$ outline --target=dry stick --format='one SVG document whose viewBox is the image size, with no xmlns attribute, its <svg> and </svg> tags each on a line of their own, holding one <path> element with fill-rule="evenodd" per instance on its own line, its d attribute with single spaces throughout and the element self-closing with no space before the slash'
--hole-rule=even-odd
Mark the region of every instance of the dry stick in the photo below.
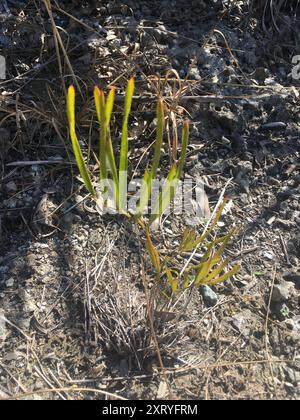
<svg viewBox="0 0 300 420">
<path fill-rule="evenodd" d="M 270 360 L 264 359 L 262 360 L 255 360 L 243 361 L 231 362 L 217 363 L 213 363 L 208 365 L 200 364 L 193 365 L 181 368 L 169 368 L 164 371 L 168 374 L 186 372 L 188 371 L 197 369 L 218 368 L 237 366 L 251 365 L 256 364 L 268 364 Z M 275 363 L 279 364 L 295 362 L 294 360 L 289 360 L 273 359 L 271 363 Z"/>
<path fill-rule="evenodd" d="M 37 362 L 38 366 L 34 366 L 34 368 L 35 370 L 46 383 L 46 384 L 54 390 L 56 389 L 55 387 L 47 377 L 42 364 L 37 354 L 33 348 L 32 347 L 31 351 Z M 58 395 L 64 400 L 66 400 L 66 398 L 58 391 L 57 390 Z M 68 394 L 67 397 L 68 399 Z"/>
<path fill-rule="evenodd" d="M 284 240 L 282 235 L 280 233 L 280 238 L 282 246 L 286 259 L 287 264 L 290 264 L 290 261 L 288 253 L 287 247 Z"/>
<path fill-rule="evenodd" d="M 4 166 L 11 167 L 22 167 L 36 165 L 45 165 L 49 164 L 52 165 L 59 164 L 72 165 L 76 165 L 76 162 L 66 161 L 62 159 L 57 160 L 53 159 L 53 160 L 30 161 L 17 161 L 8 163 Z"/>
<path fill-rule="evenodd" d="M 22 150 L 23 157 L 25 157 L 24 149 L 23 145 L 22 136 L 22 132 L 20 120 L 20 113 L 21 113 L 19 109 L 19 92 L 16 96 L 15 105 L 15 115 L 17 131 L 16 130 L 16 135 L 15 139 L 17 136 L 20 140 L 21 152 Z M 24 115 L 23 117 L 25 118 Z"/>
<path fill-rule="evenodd" d="M 62 400 L 66 400 L 66 396 L 65 398 L 61 393 L 61 392 L 58 391 L 57 392 L 55 388 L 42 371 L 42 370 L 35 366 L 34 368 L 36 372 L 46 383 L 53 391 L 56 391 L 59 396 Z"/>
<path fill-rule="evenodd" d="M 55 375 L 50 369 L 49 367 L 48 369 L 47 369 L 50 375 L 56 383 L 60 388 L 63 388 L 63 386 L 60 382 L 59 380 Z M 69 401 L 69 396 L 66 392 L 67 398 Z"/>
<path fill-rule="evenodd" d="M 241 68 L 237 60 L 233 54 L 231 49 L 230 48 L 226 38 L 224 34 L 220 31 L 216 29 L 214 29 L 214 32 L 222 36 L 223 39 L 225 43 L 227 49 L 232 59 L 237 67 L 238 68 L 245 79 L 249 79 L 247 77 Z"/>
<path fill-rule="evenodd" d="M 34 108 L 22 103 L 22 107 L 27 108 L 22 110 L 22 114 L 28 113 L 33 111 L 38 115 L 44 118 L 47 122 L 51 122 L 47 116 L 47 115 L 40 111 Z M 0 121 L 0 126 L 4 125 L 4 122 L 9 118 L 16 115 L 16 111 L 12 112 L 11 111 L 9 108 L 4 107 L 0 107 L 0 111 L 8 113 L 10 115 L 8 115 Z M 16 101 L 11 101 L 11 104 L 16 104 Z"/>
<path fill-rule="evenodd" d="M 18 379 L 16 378 L 15 377 L 7 368 L 7 367 L 0 362 L 0 367 L 15 381 L 18 386 L 23 392 L 27 392 L 26 388 L 22 385 Z M 1 397 L 0 399 L 1 401 Z"/>
<path fill-rule="evenodd" d="M 59 70 L 61 75 L 63 87 L 65 95 L 65 97 L 67 92 L 64 79 L 62 70 L 62 66 L 60 57 L 59 46 L 60 46 L 64 56 L 67 65 L 78 90 L 81 94 L 82 96 L 82 92 L 81 90 L 75 74 L 67 53 L 56 25 L 53 16 L 51 2 L 50 0 L 43 0 L 51 21 L 54 38 L 55 46 L 58 59 L 59 66 Z"/>
<path fill-rule="evenodd" d="M 273 274 L 272 281 L 268 303 L 267 310 L 265 326 L 265 334 L 264 338 L 265 342 L 265 350 L 268 361 L 269 366 L 274 386 L 275 393 L 277 400 L 278 398 L 277 390 L 272 365 L 272 360 L 269 353 L 268 344 L 269 339 L 268 332 L 268 325 L 270 309 L 272 298 L 274 286 L 274 284 L 276 276 L 276 265 L 274 268 Z"/>
<path fill-rule="evenodd" d="M 225 101 L 233 101 L 237 99 L 242 100 L 256 100 L 267 99 L 274 95 L 273 90 L 277 91 L 275 87 L 269 88 L 267 88 L 273 92 L 269 93 L 256 94 L 238 95 L 192 95 L 184 95 L 179 98 L 181 102 L 193 101 L 203 103 L 219 103 Z M 157 101 L 157 95 L 141 95 L 143 96 L 134 95 L 132 99 L 143 103 L 147 103 L 151 101 Z M 116 103 L 124 101 L 124 94 L 117 94 L 115 97 L 115 101 Z M 161 96 L 161 99 L 165 102 L 169 101 L 174 100 L 174 97 L 170 96 Z M 296 87 L 292 89 L 286 88 L 280 89 L 283 91 L 295 90 L 300 90 L 300 88 Z M 259 86 L 255 86 L 256 89 L 263 89 L 263 87 Z M 239 87 L 251 87 L 253 86 L 239 85 Z M 281 94 L 278 90 L 277 94 L 280 95 Z"/>
<path fill-rule="evenodd" d="M 147 303 L 147 310 L 148 314 L 149 322 L 152 338 L 154 342 L 158 359 L 166 385 L 167 385 L 169 395 L 169 399 L 172 399 L 172 392 L 169 381 L 165 372 L 165 368 L 163 363 L 161 354 L 157 338 L 153 321 L 154 316 L 153 314 L 154 312 L 152 299 L 149 299 L 148 293 L 146 292 L 147 288 L 147 283 L 146 283 L 144 267 L 142 267 L 142 273 L 145 291 L 146 295 Z"/>
<path fill-rule="evenodd" d="M 26 334 L 16 325 L 5 317 L 0 315 L 0 319 L 1 318 L 9 325 L 16 329 L 28 342 L 28 343 L 32 343 L 32 338 L 30 337 Z M 41 364 L 37 356 L 36 352 L 32 349 L 32 352 L 38 363 L 40 368 L 40 372 L 36 366 L 35 368 L 36 370 L 49 386 L 53 386 L 52 385 L 45 376 L 42 372 L 43 369 Z M 16 380 L 10 372 L 5 369 L 8 374 L 15 380 L 22 390 L 23 392 L 27 393 L 26 389 Z M 62 398 L 64 398 L 59 392 L 58 393 Z M 12 399 L 15 397 L 12 397 L 8 399 Z M 4 368 L 3 364 L 1 368 Z"/>
<path fill-rule="evenodd" d="M 57 34 L 57 30 L 53 17 L 52 13 L 51 8 L 50 0 L 48 4 L 48 0 L 43 0 L 51 21 L 53 35 L 55 47 L 60 75 L 65 97 L 67 92 L 64 80 L 63 73 L 62 65 L 59 48 Z"/>
<path fill-rule="evenodd" d="M 172 399 L 172 392 L 168 378 L 165 372 L 165 368 L 163 363 L 161 354 L 157 338 L 153 321 L 153 303 L 151 298 L 149 298 L 147 283 L 143 259 L 141 259 L 142 273 L 142 277 L 145 293 L 147 305 L 147 311 L 148 315 L 151 334 L 153 340 L 155 345 L 157 356 L 164 380 L 167 386 L 169 395 L 169 399 Z"/>
<path fill-rule="evenodd" d="M 17 330 L 22 336 L 28 340 L 28 342 L 32 343 L 32 338 L 30 337 L 26 334 L 16 325 L 10 321 L 4 316 L 0 315 L 0 319 L 1 318 L 8 324 Z M 34 350 L 32 348 L 32 352 L 38 363 L 40 368 L 40 371 L 36 366 L 35 368 L 37 372 L 45 381 L 49 386 L 53 386 L 52 385 L 45 376 L 42 372 L 43 369 L 41 364 Z M 22 387 L 20 383 L 17 381 L 18 384 L 22 390 L 22 391 L 26 393 L 23 395 L 27 394 L 27 392 L 24 387 Z M 7 371 L 8 374 L 15 380 L 16 380 L 11 374 Z M 64 398 L 59 392 L 58 393 L 62 399 L 63 398 Z M 14 399 L 14 397 L 10 397 L 12 398 L 7 398 L 10 399 Z"/>
<path fill-rule="evenodd" d="M 281 33 L 280 32 L 280 31 L 277 25 L 274 13 L 274 8 L 276 8 L 276 6 L 273 7 L 273 0 L 271 0 L 270 3 L 270 8 L 272 20 L 275 28 L 276 28 L 277 32 Z M 282 1 L 280 6 L 279 4 L 279 9 L 275 11 L 278 11 L 278 13 L 281 7 L 283 2 Z"/>
<path fill-rule="evenodd" d="M 9 325 L 16 329 L 20 334 L 30 342 L 32 341 L 32 338 L 22 331 L 19 327 L 9 320 L 4 316 L 0 314 L 0 319 L 1 319 Z"/>
<path fill-rule="evenodd" d="M 37 394 L 42 394 L 58 392 L 91 392 L 109 397 L 115 398 L 121 400 L 127 400 L 127 399 L 116 394 L 92 388 L 88 388 L 68 387 L 64 387 L 66 388 L 46 389 L 33 391 L 20 394 L 7 398 L 0 398 L 0 400 L 14 400 L 19 399 Z"/>
<path fill-rule="evenodd" d="M 155 377 L 164 375 L 164 373 L 168 375 L 173 375 L 177 373 L 181 373 L 186 372 L 190 370 L 199 370 L 216 369 L 220 368 L 250 365 L 261 364 L 267 364 L 268 360 L 265 359 L 261 360 L 252 360 L 246 361 L 228 362 L 224 362 L 220 363 L 218 362 L 211 364 L 205 364 L 201 363 L 181 368 L 168 368 L 163 371 L 159 372 L 153 372 L 147 375 L 135 375 L 130 377 L 126 376 L 105 378 L 102 379 L 103 382 L 124 381 L 136 380 L 141 379 L 147 379 Z M 80 383 L 95 382 L 99 381 L 98 377 L 93 378 L 89 378 L 80 380 L 74 380 L 70 377 L 67 382 L 74 384 Z M 278 364 L 295 363 L 295 360 L 287 360 L 275 359 L 271 362 Z"/>
<path fill-rule="evenodd" d="M 239 87 L 239 88 L 243 87 L 257 89 L 274 91 L 278 93 L 278 92 L 283 91 L 292 91 L 299 90 L 300 88 L 300 87 L 295 86 L 267 85 L 262 85 L 257 83 L 255 84 L 247 84 L 237 83 L 227 82 L 229 83 L 223 82 L 218 82 L 218 85 L 228 87 Z M 200 82 L 204 85 L 215 85 L 216 83 L 204 79 Z"/>
<path fill-rule="evenodd" d="M 173 375 L 177 373 L 181 373 L 186 372 L 190 370 L 201 370 L 216 369 L 220 368 L 250 365 L 261 364 L 265 364 L 269 361 L 264 359 L 262 360 L 251 360 L 247 361 L 227 362 L 209 364 L 205 364 L 201 363 L 181 368 L 165 369 L 164 372 L 153 372 L 147 375 L 135 375 L 130 377 L 126 376 L 115 377 L 105 378 L 102 379 L 103 382 L 124 381 L 136 380 L 143 379 L 147 379 L 163 375 L 164 373 L 168 375 Z M 94 378 L 90 378 L 79 380 L 73 380 L 72 378 L 68 378 L 68 382 L 74 384 L 92 382 L 98 382 L 100 378 L 96 377 Z M 289 363 L 295 363 L 295 360 L 288 360 L 275 359 L 271 362 L 278 364 Z"/>
</svg>

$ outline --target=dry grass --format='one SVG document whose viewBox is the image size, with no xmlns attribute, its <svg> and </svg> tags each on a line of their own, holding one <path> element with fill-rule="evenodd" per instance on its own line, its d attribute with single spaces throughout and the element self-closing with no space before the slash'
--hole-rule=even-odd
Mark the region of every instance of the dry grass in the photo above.
<svg viewBox="0 0 300 420">
<path fill-rule="evenodd" d="M 0 390 L 10 398 L 22 398 L 33 395 L 37 382 L 41 388 L 35 392 L 50 398 L 70 399 L 91 397 L 123 399 L 132 387 L 140 395 L 146 390 L 155 398 L 155 389 L 162 380 L 169 385 L 169 395 L 197 398 L 255 397 L 264 398 L 273 393 L 274 380 L 268 377 L 271 369 L 275 379 L 281 375 L 279 367 L 288 362 L 296 363 L 295 359 L 286 357 L 276 358 L 270 348 L 265 348 L 267 357 L 255 353 L 260 340 L 253 339 L 253 344 L 245 346 L 245 339 L 228 327 L 226 319 L 246 306 L 258 316 L 257 331 L 264 331 L 266 340 L 271 335 L 270 326 L 278 328 L 283 344 L 290 340 L 291 332 L 270 319 L 269 307 L 261 306 L 258 311 L 256 303 L 264 295 L 260 288 L 256 296 L 241 295 L 235 286 L 221 289 L 226 296 L 213 308 L 205 309 L 199 293 L 184 293 L 177 301 L 167 304 L 154 282 L 155 277 L 148 260 L 139 250 L 139 242 L 133 239 L 131 228 L 124 221 L 107 219 L 103 225 L 96 225 L 106 239 L 85 258 L 79 258 L 83 265 L 78 268 L 67 249 L 57 251 L 50 236 L 40 237 L 38 232 L 30 231 L 32 215 L 40 199 L 39 195 L 37 200 L 24 208 L 18 205 L 11 210 L 4 209 L 3 235 L 22 225 L 34 243 L 48 243 L 51 250 L 70 259 L 68 276 L 53 276 L 51 283 L 39 284 L 39 276 L 33 277 L 34 285 L 26 284 L 26 290 L 38 301 L 49 300 L 46 316 L 38 312 L 34 315 L 37 319 L 29 333 L 6 317 L 6 323 L 10 331 L 13 347 L 9 352 L 21 346 L 22 363 L 29 369 L 23 371 L 14 360 L 1 362 L 2 374 L 5 378 Z M 155 114 L 155 99 L 160 94 L 169 113 L 167 118 L 169 153 L 165 153 L 165 161 L 169 155 L 174 159 L 177 146 L 176 129 L 187 113 L 190 103 L 223 103 L 224 96 L 210 92 L 213 81 L 208 77 L 200 82 L 188 80 L 173 70 L 166 72 L 166 77 L 159 77 L 160 67 L 155 68 L 140 51 L 126 53 L 116 46 L 114 55 L 103 60 L 102 51 L 92 53 L 91 62 L 87 65 L 78 60 L 84 53 L 82 46 L 87 42 L 76 39 L 72 28 L 60 32 L 58 18 L 68 15 L 79 33 L 82 28 L 102 38 L 104 33 L 79 19 L 56 2 L 45 0 L 46 9 L 39 10 L 36 2 L 29 2 L 26 12 L 31 8 L 40 16 L 45 37 L 45 45 L 30 48 L 32 57 L 42 57 L 38 66 L 33 66 L 18 76 L 15 68 L 9 64 L 8 79 L 1 83 L 0 110 L 1 181 L 15 180 L 18 188 L 16 192 L 5 193 L 5 199 L 12 201 L 22 193 L 37 189 L 37 178 L 26 170 L 32 161 L 41 162 L 58 154 L 63 158 L 61 163 L 40 165 L 42 173 L 38 179 L 41 188 L 52 186 L 61 188 L 54 209 L 60 228 L 67 214 L 76 209 L 86 224 L 95 223 L 87 197 L 78 203 L 71 201 L 81 192 L 70 173 L 71 149 L 67 137 L 64 95 L 64 86 L 72 82 L 83 92 L 79 103 L 82 111 L 78 117 L 79 139 L 87 155 L 97 138 L 91 126 L 95 117 L 90 100 L 93 84 L 109 85 L 115 84 L 118 90 L 116 97 L 117 109 L 113 117 L 119 130 L 121 126 L 121 104 L 126 81 L 135 71 L 139 75 L 132 119 L 130 143 L 134 146 L 129 164 L 135 169 L 137 161 L 144 169 L 148 156 L 153 134 L 151 123 Z M 293 18 L 298 9 L 298 2 L 274 1 L 250 3 L 250 12 L 258 13 L 266 31 L 279 30 L 283 15 L 287 13 Z M 238 98 L 262 100 L 266 95 L 273 96 L 276 88 L 251 85 L 234 62 L 236 55 L 225 35 L 220 32 L 213 42 L 216 49 L 223 48 L 244 80 L 238 84 L 241 94 L 224 98 L 235 102 Z M 166 246 L 173 241 L 174 237 L 159 233 L 157 240 Z M 63 232 L 63 241 L 76 240 L 71 233 Z M 8 59 L 11 64 L 20 51 L 14 49 Z M 103 365 L 101 348 L 112 365 Z M 287 395 L 281 385 L 274 388 L 278 395 Z M 266 376 L 265 387 L 258 379 L 262 371 Z M 163 55 L 160 60 L 165 71 L 169 64 Z M 116 252 L 116 240 L 127 253 Z M 69 319 L 65 312 L 56 312 L 68 306 L 71 314 Z M 241 389 L 235 385 L 240 378 L 247 387 Z M 245 219 L 250 216 L 241 207 L 240 218 Z M 51 29 L 45 29 L 50 14 Z M 27 373 L 31 370 L 33 381 L 28 381 Z M 9 23 L 12 32 L 17 30 L 13 22 Z M 211 35 L 207 36 L 207 45 L 212 44 Z M 33 18 L 27 25 L 37 25 Z M 12 305 L 17 306 L 10 291 Z M 292 92 L 292 88 L 286 88 L 282 92 Z M 220 177 L 220 185 L 224 185 L 225 179 Z M 226 383 L 227 395 L 221 386 Z M 20 162 L 15 167 L 6 164 Z M 119 369 L 120 360 L 126 366 Z M 165 305 L 163 311 L 156 303 Z M 110 26 L 119 30 L 117 23 Z M 238 247 L 232 252 L 238 256 Z M 240 257 L 244 251 L 242 241 Z M 58 363 L 57 357 L 66 364 Z M 58 263 L 50 259 L 53 266 Z M 51 234 L 58 233 L 51 228 Z M 145 268 L 140 271 L 141 262 Z"/>
</svg>

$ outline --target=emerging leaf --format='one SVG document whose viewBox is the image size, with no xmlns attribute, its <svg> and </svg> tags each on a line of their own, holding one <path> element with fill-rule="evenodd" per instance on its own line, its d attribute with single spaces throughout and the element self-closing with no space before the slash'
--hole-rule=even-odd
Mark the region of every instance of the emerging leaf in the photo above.
<svg viewBox="0 0 300 420">
<path fill-rule="evenodd" d="M 119 167 L 119 171 L 127 172 L 128 166 L 128 120 L 131 108 L 133 94 L 134 92 L 134 80 L 133 78 L 128 81 L 125 97 L 124 112 L 123 119 L 122 132 L 121 141 L 120 158 Z"/>
<path fill-rule="evenodd" d="M 96 193 L 92 184 L 90 176 L 89 171 L 85 163 L 79 143 L 77 138 L 75 124 L 75 89 L 73 85 L 71 85 L 68 90 L 67 97 L 67 112 L 69 127 L 72 146 L 79 171 L 87 189 L 91 195 L 95 197 Z"/>
<path fill-rule="evenodd" d="M 152 180 L 156 178 L 157 170 L 158 169 L 161 152 L 162 142 L 163 142 L 164 126 L 164 113 L 163 104 L 162 100 L 159 100 L 157 104 L 157 121 L 156 138 L 154 150 L 153 164 L 152 165 L 151 176 Z"/>
<path fill-rule="evenodd" d="M 95 85 L 94 92 L 94 98 L 95 104 L 98 120 L 100 124 L 100 141 L 99 150 L 100 172 L 100 180 L 104 181 L 107 180 L 107 174 L 106 159 L 107 151 L 106 147 L 107 141 L 107 134 L 106 113 L 106 109 L 104 92 Z"/>
<path fill-rule="evenodd" d="M 170 285 L 173 293 L 176 293 L 178 288 L 179 282 L 178 278 L 177 277 L 175 278 L 173 277 L 172 272 L 168 267 L 166 267 L 165 272 Z M 174 269 L 173 271 L 178 275 L 178 274 Z"/>
<path fill-rule="evenodd" d="M 159 274 L 161 270 L 160 258 L 158 252 L 154 246 L 150 236 L 149 230 L 146 227 L 146 232 L 145 230 L 146 236 L 146 247 L 148 252 L 150 256 L 151 261 L 156 270 L 157 273 Z"/>
</svg>

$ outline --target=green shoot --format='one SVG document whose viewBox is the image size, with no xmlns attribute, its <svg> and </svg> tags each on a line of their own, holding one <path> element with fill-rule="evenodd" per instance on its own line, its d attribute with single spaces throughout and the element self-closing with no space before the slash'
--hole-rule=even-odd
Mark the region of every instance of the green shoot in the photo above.
<svg viewBox="0 0 300 420">
<path fill-rule="evenodd" d="M 151 174 L 151 178 L 152 180 L 156 178 L 157 171 L 159 164 L 161 153 L 161 149 L 163 140 L 164 128 L 164 111 L 163 104 L 162 100 L 159 100 L 157 104 L 157 123 L 156 136 L 154 154 L 152 167 Z"/>
<path fill-rule="evenodd" d="M 128 81 L 126 90 L 125 99 L 124 110 L 122 130 L 121 143 L 120 154 L 119 171 L 127 172 L 128 166 L 128 120 L 131 108 L 133 94 L 134 92 L 134 80 L 133 78 Z"/>
<path fill-rule="evenodd" d="M 229 259 L 222 259 L 225 249 L 229 242 L 238 231 L 235 227 L 223 236 L 208 240 L 208 230 L 212 235 L 216 225 L 216 219 L 219 220 L 225 204 L 222 202 L 206 233 L 197 237 L 196 233 L 194 229 L 186 229 L 183 235 L 181 244 L 176 252 L 176 256 L 188 252 L 192 252 L 197 248 L 202 254 L 201 261 L 198 265 L 189 264 L 180 277 L 180 271 L 175 264 L 175 260 L 172 265 L 173 257 L 167 256 L 162 260 L 158 272 L 157 265 L 153 261 L 153 255 L 155 255 L 154 246 L 152 242 L 151 251 L 151 256 L 150 258 L 158 276 L 160 281 L 165 278 L 171 289 L 172 295 L 189 288 L 202 285 L 214 285 L 226 281 L 240 270 L 240 266 L 236 265 L 232 268 L 227 270 L 229 263 Z M 156 259 L 160 259 L 158 251 L 156 249 Z M 150 254 L 148 245 L 147 249 Z"/>
<path fill-rule="evenodd" d="M 183 168 L 185 163 L 188 143 L 189 139 L 189 124 L 186 120 L 183 125 L 182 134 L 182 142 L 181 155 L 179 161 L 178 166 L 174 165 L 171 168 L 169 173 L 165 184 L 163 189 L 160 193 L 157 205 L 149 220 L 149 224 L 152 224 L 156 219 L 162 215 L 171 202 L 173 200 L 177 185 L 182 173 Z"/>
<path fill-rule="evenodd" d="M 106 99 L 103 90 L 96 86 L 94 89 L 94 100 L 98 121 L 100 125 L 99 144 L 99 158 L 97 161 L 100 171 L 100 180 L 102 187 L 102 193 L 108 192 L 108 173 L 112 177 L 114 188 L 114 198 L 117 210 L 126 215 L 126 202 L 128 159 L 128 121 L 131 109 L 132 101 L 134 90 L 134 80 L 133 78 L 128 81 L 126 91 L 124 105 L 122 131 L 120 149 L 120 154 L 119 167 L 117 168 L 114 150 L 111 135 L 110 123 L 113 110 L 115 95 L 115 87 L 111 88 Z M 142 214 L 147 205 L 153 190 L 153 181 L 156 178 L 160 160 L 164 133 L 164 106 L 162 100 L 158 100 L 157 107 L 157 126 L 153 160 L 151 169 L 146 168 L 144 176 L 139 199 L 135 216 L 136 220 L 141 219 Z M 178 164 L 173 164 L 169 172 L 167 179 L 163 188 L 159 195 L 158 203 L 154 212 L 150 217 L 150 224 L 165 211 L 173 199 L 178 181 L 180 179 L 185 161 L 189 135 L 189 126 L 186 120 L 183 125 L 181 155 Z M 68 95 L 68 114 L 72 143 L 77 163 L 82 177 L 89 192 L 94 196 L 96 195 L 94 188 L 91 183 L 90 179 L 90 175 L 84 162 L 75 132 L 75 92 L 74 87 L 70 87 Z M 103 205 L 108 206 L 107 201 Z"/>
<path fill-rule="evenodd" d="M 127 182 L 128 160 L 128 121 L 130 113 L 132 103 L 132 99 L 134 91 L 134 79 L 132 78 L 128 81 L 125 96 L 123 118 L 121 140 L 120 152 L 119 171 L 119 176 L 118 189 L 116 197 L 117 206 L 121 212 L 126 208 L 126 200 Z"/>
<path fill-rule="evenodd" d="M 85 163 L 81 149 L 77 138 L 75 124 L 75 89 L 73 85 L 71 85 L 68 90 L 67 97 L 67 112 L 71 141 L 77 165 L 82 178 L 89 193 L 94 197 L 97 195 L 91 181 L 89 171 Z"/>
<path fill-rule="evenodd" d="M 100 181 L 104 181 L 107 180 L 107 172 L 106 159 L 107 151 L 106 152 L 107 137 L 106 111 L 105 99 L 104 92 L 96 86 L 94 89 L 94 98 L 95 104 L 98 120 L 100 124 L 100 141 L 99 150 L 100 172 Z"/>
</svg>

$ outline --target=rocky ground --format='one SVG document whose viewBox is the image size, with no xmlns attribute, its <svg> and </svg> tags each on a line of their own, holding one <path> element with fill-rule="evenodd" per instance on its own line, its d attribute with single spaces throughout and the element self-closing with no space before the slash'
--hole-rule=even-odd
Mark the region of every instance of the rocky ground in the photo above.
<svg viewBox="0 0 300 420">
<path fill-rule="evenodd" d="M 0 398 L 64 399 L 105 398 L 156 399 L 298 399 L 300 378 L 299 351 L 300 325 L 299 299 L 300 279 L 300 134 L 299 81 L 292 77 L 292 57 L 300 53 L 298 2 L 288 2 L 275 10 L 270 5 L 264 10 L 258 1 L 189 1 L 182 0 L 120 1 L 77 1 L 43 2 L 6 0 L 0 4 L 0 52 L 7 60 L 7 79 L 0 82 L 0 145 L 1 167 L 0 204 Z M 191 136 L 185 173 L 189 178 L 202 178 L 212 211 L 224 189 L 231 202 L 220 226 L 221 230 L 234 225 L 242 228 L 227 252 L 232 262 L 240 262 L 241 270 L 233 279 L 210 290 L 208 295 L 195 289 L 183 314 L 187 296 L 167 311 L 154 313 L 157 333 L 164 369 L 160 366 L 147 315 L 147 296 L 151 295 L 151 269 L 131 223 L 119 216 L 99 216 L 85 196 L 85 190 L 78 180 L 66 129 L 64 87 L 73 81 L 74 74 L 83 95 L 78 100 L 78 125 L 81 129 L 80 136 L 96 148 L 97 130 L 92 125 L 92 85 L 115 84 L 121 94 L 129 77 L 135 75 L 136 92 L 130 124 L 131 168 L 146 166 L 143 154 L 153 140 L 154 98 L 159 90 L 179 123 L 187 115 L 191 122 Z M 157 243 L 162 252 L 171 246 L 178 234 L 178 219 L 169 217 L 157 233 Z M 58 33 L 66 52 L 61 51 L 59 65 L 53 32 Z M 117 137 L 121 122 L 118 107 L 115 119 Z M 159 82 L 168 73 L 168 81 Z"/>
</svg>

